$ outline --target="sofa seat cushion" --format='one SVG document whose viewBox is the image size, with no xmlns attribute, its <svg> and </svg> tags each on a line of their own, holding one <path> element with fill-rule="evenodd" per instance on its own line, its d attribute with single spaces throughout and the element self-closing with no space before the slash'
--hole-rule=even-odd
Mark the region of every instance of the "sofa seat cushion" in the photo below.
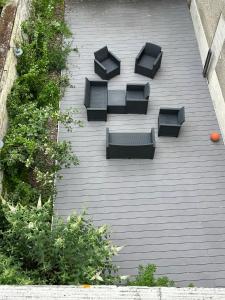
<svg viewBox="0 0 225 300">
<path fill-rule="evenodd" d="M 112 133 L 114 132 L 110 133 L 109 142 L 109 144 L 114 145 L 128 146 L 132 146 L 147 145 L 151 143 L 151 135 L 148 133 Z"/>
<path fill-rule="evenodd" d="M 108 99 L 107 87 L 105 86 L 93 86 L 91 87 L 90 96 L 90 108 L 107 108 L 107 97 Z"/>
</svg>

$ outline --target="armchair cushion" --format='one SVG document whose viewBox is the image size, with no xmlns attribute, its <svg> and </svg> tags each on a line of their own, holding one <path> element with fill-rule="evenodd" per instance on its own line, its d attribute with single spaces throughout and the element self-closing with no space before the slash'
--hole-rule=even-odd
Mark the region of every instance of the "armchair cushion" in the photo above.
<svg viewBox="0 0 225 300">
<path fill-rule="evenodd" d="M 118 68 L 118 64 L 115 62 L 110 58 L 110 57 L 102 61 L 102 65 L 103 65 L 106 71 L 107 74 L 108 72 L 108 74 L 113 71 L 117 69 Z"/>
</svg>

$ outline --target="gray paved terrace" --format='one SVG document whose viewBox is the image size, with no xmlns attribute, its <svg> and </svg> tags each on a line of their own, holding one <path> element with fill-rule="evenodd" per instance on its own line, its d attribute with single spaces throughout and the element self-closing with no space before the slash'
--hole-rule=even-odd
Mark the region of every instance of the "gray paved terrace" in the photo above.
<svg viewBox="0 0 225 300">
<path fill-rule="evenodd" d="M 177 286 L 186 286 L 191 282 L 197 286 L 210 287 L 225 286 L 225 151 L 223 143 L 213 144 L 209 139 L 209 132 L 219 130 L 217 121 L 206 83 L 201 74 L 202 68 L 197 45 L 186 0 L 68 0 L 66 7 L 66 18 L 73 32 L 73 47 L 78 47 L 79 51 L 71 53 L 68 63 L 71 80 L 71 87 L 67 88 L 61 105 L 62 109 L 79 108 L 78 118 L 84 122 L 85 126 L 68 133 L 64 128 L 60 128 L 59 138 L 71 141 L 73 149 L 79 158 L 80 165 L 70 169 L 63 170 L 64 179 L 57 183 L 58 194 L 55 205 L 55 212 L 65 217 L 75 210 L 87 208 L 96 225 L 107 224 L 112 227 L 112 239 L 119 245 L 124 245 L 123 250 L 115 259 L 123 274 L 136 274 L 139 264 L 155 263 L 158 267 L 157 275 L 167 275 L 176 282 Z M 147 115 L 109 115 L 107 122 L 87 122 L 85 109 L 83 105 L 85 76 L 91 79 L 99 79 L 93 68 L 93 52 L 106 45 L 122 60 L 121 75 L 110 80 L 109 89 L 125 89 L 126 83 L 146 83 L 148 78 L 134 73 L 134 60 L 141 47 L 147 41 L 161 45 L 164 52 L 161 68 L 154 80 L 150 80 L 151 88 L 150 104 Z M 184 105 L 186 110 L 186 121 L 178 138 L 157 137 L 157 147 L 154 160 L 105 160 L 105 131 L 108 126 L 111 131 L 138 132 L 148 132 L 153 127 L 157 129 L 157 118 L 160 107 L 179 107 Z"/>
</svg>

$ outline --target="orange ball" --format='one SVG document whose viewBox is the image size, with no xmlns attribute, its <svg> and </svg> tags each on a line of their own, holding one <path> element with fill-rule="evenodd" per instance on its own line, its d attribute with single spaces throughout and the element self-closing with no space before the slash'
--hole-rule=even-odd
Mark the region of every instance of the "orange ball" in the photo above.
<svg viewBox="0 0 225 300">
<path fill-rule="evenodd" d="M 220 134 L 216 132 L 212 132 L 214 133 L 211 133 L 210 138 L 213 142 L 218 142 L 220 139 Z"/>
</svg>

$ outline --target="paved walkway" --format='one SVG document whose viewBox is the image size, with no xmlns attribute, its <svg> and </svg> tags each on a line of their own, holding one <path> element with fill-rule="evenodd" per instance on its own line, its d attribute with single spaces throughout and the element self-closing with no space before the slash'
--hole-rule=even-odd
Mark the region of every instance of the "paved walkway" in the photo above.
<svg viewBox="0 0 225 300">
<path fill-rule="evenodd" d="M 68 60 L 72 86 L 67 89 L 62 104 L 62 109 L 76 107 L 80 109 L 78 118 L 84 121 L 85 127 L 70 133 L 60 128 L 60 139 L 71 140 L 74 151 L 80 159 L 80 166 L 61 171 L 65 178 L 57 184 L 58 194 L 55 205 L 55 211 L 63 216 L 67 216 L 75 209 L 87 208 L 97 225 L 106 223 L 112 226 L 112 238 L 117 244 L 126 246 L 115 260 L 121 267 L 121 274 L 136 274 L 138 264 L 155 263 L 158 267 L 158 274 L 167 275 L 176 282 L 178 286 L 185 286 L 192 282 L 197 286 L 217 287 L 225 285 L 225 151 L 223 143 L 213 144 L 209 139 L 209 132 L 219 129 L 206 83 L 201 74 L 202 68 L 196 41 L 187 5 L 185 0 L 68 0 L 66 8 L 66 18 L 73 32 L 73 46 L 80 50 L 71 54 Z M 83 105 L 85 76 L 91 79 L 99 79 L 93 70 L 93 52 L 106 44 L 122 61 L 121 75 L 109 81 L 109 87 L 113 89 L 122 88 L 129 82 L 146 83 L 148 78 L 133 73 L 135 57 L 146 40 L 161 45 L 164 52 L 161 69 L 151 84 L 151 94 L 148 115 L 109 115 L 107 122 L 87 122 L 85 109 Z M 157 117 L 159 108 L 164 106 L 179 107 L 184 105 L 186 110 L 186 122 L 183 127 L 179 138 L 157 138 L 157 148 L 154 160 L 105 160 L 105 132 L 107 126 L 113 131 L 149 131 L 151 127 L 157 128 Z"/>
</svg>

